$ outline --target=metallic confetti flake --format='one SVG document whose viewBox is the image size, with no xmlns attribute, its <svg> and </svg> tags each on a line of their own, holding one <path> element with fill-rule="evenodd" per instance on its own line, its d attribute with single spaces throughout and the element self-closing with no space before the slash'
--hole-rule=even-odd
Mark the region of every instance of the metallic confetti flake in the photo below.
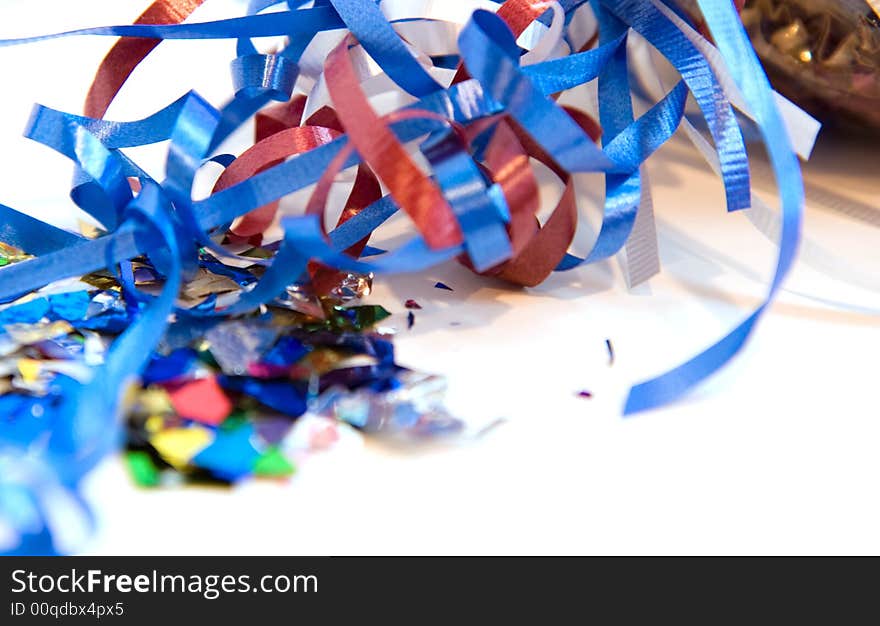
<svg viewBox="0 0 880 626">
<path fill-rule="evenodd" d="M 390 317 L 391 313 L 381 306 L 377 305 L 365 305 L 346 308 L 339 306 L 334 306 L 328 320 L 331 327 L 337 330 L 346 330 L 363 331 L 374 326 L 379 322 Z"/>
<path fill-rule="evenodd" d="M 240 286 L 233 280 L 225 276 L 213 274 L 203 269 L 199 269 L 194 279 L 190 281 L 183 287 L 182 296 L 185 300 L 189 301 L 201 299 L 207 297 L 212 294 L 216 294 L 228 292 L 236 292 L 240 290 Z"/>
<path fill-rule="evenodd" d="M 229 375 L 240 376 L 246 374 L 250 365 L 259 361 L 263 354 L 267 351 L 278 336 L 279 329 L 260 322 L 237 320 L 220 324 L 209 330 L 205 335 L 211 354 L 224 372 Z"/>
<path fill-rule="evenodd" d="M 121 288 L 115 277 L 105 272 L 96 272 L 82 277 L 81 281 L 96 288 L 107 291 L 120 291 Z"/>
<path fill-rule="evenodd" d="M 310 318 L 317 320 L 324 320 L 326 316 L 323 305 L 318 297 L 307 290 L 303 290 L 300 286 L 292 286 L 287 288 L 285 295 L 273 301 L 272 305 L 288 309 L 302 314 Z"/>
<path fill-rule="evenodd" d="M 377 432 L 422 434 L 459 431 L 463 425 L 460 421 L 448 414 L 443 407 L 447 385 L 445 378 L 413 372 L 404 372 L 399 379 L 399 387 L 382 393 L 360 390 L 352 392 L 339 388 L 328 389 L 316 402 L 313 411 L 317 414 L 344 421 L 367 431 Z"/>
<path fill-rule="evenodd" d="M 0 243 L 0 267 L 33 258 L 33 257 L 14 247 L 1 242 Z"/>
<path fill-rule="evenodd" d="M 66 321 L 55 321 L 55 322 L 39 324 L 11 324 L 4 327 L 11 339 L 21 345 L 31 345 L 39 342 L 68 334 L 73 331 L 73 327 Z"/>
<path fill-rule="evenodd" d="M 372 291 L 373 279 L 374 277 L 372 273 L 364 274 L 349 273 L 344 275 L 341 281 L 330 291 L 329 296 L 344 303 L 369 296 Z"/>
<path fill-rule="evenodd" d="M 122 300 L 119 293 L 110 291 L 102 291 L 93 295 L 89 306 L 87 310 L 86 317 L 92 317 L 97 316 L 109 311 L 125 311 L 125 306 Z"/>
</svg>

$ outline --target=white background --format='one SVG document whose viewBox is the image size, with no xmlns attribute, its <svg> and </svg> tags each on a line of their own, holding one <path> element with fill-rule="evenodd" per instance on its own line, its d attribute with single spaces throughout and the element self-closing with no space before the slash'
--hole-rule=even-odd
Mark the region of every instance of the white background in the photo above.
<svg viewBox="0 0 880 626">
<path fill-rule="evenodd" d="M 681 363 L 726 333 L 761 301 L 777 250 L 740 215 L 726 215 L 720 185 L 682 140 L 676 140 L 650 161 L 664 273 L 634 291 L 626 290 L 616 261 L 555 275 L 537 289 L 517 290 L 473 275 L 454 263 L 422 275 L 379 280 L 373 300 L 397 312 L 399 361 L 413 368 L 445 374 L 450 382 L 448 406 L 471 425 L 460 440 L 419 446 L 357 441 L 308 459 L 288 484 L 248 482 L 233 490 L 182 488 L 145 491 L 134 488 L 118 458 L 106 461 L 87 481 L 87 491 L 99 514 L 100 532 L 83 550 L 96 554 L 733 553 L 880 553 L 878 361 L 880 296 L 800 265 L 744 353 L 684 402 L 626 420 L 620 413 L 629 386 Z M 33 102 L 79 112 L 91 74 L 112 42 L 98 38 L 81 38 L 0 50 L 3 95 L 0 122 L 0 202 L 60 223 L 70 218 L 69 162 L 20 136 Z M 168 42 L 142 67 L 109 113 L 112 120 L 141 118 L 193 87 L 217 105 L 229 94 L 228 61 L 234 55 L 232 42 Z M 868 138 L 824 136 L 806 171 L 811 184 L 879 208 L 878 151 Z M 141 2 L 1 1 L 0 37 L 131 21 L 146 5 Z M 878 230 L 812 205 L 807 211 L 806 234 L 872 277 L 879 277 Z M 199 20 L 225 16 L 231 2 L 212 0 L 195 15 Z M 403 302 L 412 297 L 423 306 L 411 331 L 405 331 Z M 603 341 L 612 338 L 618 360 L 609 368 Z M 596 178 L 578 181 L 585 197 L 596 191 Z M 498 418 L 507 420 L 480 438 L 473 434 Z M 455 287 L 455 293 L 432 288 L 437 279 Z M 595 393 L 591 401 L 575 397 L 582 388 Z M 143 150 L 144 163 L 162 153 Z"/>
</svg>

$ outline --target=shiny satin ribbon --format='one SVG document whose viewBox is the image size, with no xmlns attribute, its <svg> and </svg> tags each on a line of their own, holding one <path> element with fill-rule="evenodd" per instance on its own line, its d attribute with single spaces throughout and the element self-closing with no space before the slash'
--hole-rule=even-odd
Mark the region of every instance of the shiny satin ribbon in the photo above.
<svg viewBox="0 0 880 626">
<path fill-rule="evenodd" d="M 238 236 L 256 236 L 280 197 L 319 182 L 307 215 L 282 217 L 284 236 L 278 253 L 262 278 L 229 310 L 198 313 L 209 315 L 248 311 L 278 295 L 294 280 L 315 270 L 316 260 L 329 267 L 362 272 L 417 271 L 459 256 L 472 267 L 524 285 L 537 284 L 551 272 L 606 258 L 621 249 L 646 209 L 642 163 L 678 129 L 688 93 L 696 99 L 711 135 L 730 211 L 748 207 L 750 202 L 748 163 L 742 136 L 725 91 L 702 50 L 655 4 L 642 0 L 603 0 L 593 3 L 603 29 L 598 48 L 526 65 L 515 38 L 540 21 L 533 44 L 544 55 L 584 2 L 563 0 L 557 6 L 532 0 L 509 0 L 494 12 L 476 11 L 460 32 L 458 47 L 464 65 L 453 86 L 444 89 L 384 15 L 382 5 L 366 0 L 337 0 L 270 14 L 259 14 L 276 2 L 253 2 L 244 18 L 176 25 L 199 3 L 157 3 L 157 11 L 178 7 L 163 25 L 144 15 L 142 24 L 81 30 L 63 35 L 124 36 L 119 45 L 149 37 L 125 63 L 103 65 L 83 117 L 37 107 L 28 135 L 72 159 L 87 178 L 78 202 L 111 232 L 92 241 L 65 234 L 5 209 L 4 240 L 39 255 L 4 269 L 0 298 L 7 300 L 66 276 L 76 276 L 147 253 L 169 278 L 159 297 L 139 295 L 130 283 L 125 287 L 141 311 L 138 320 L 117 340 L 100 375 L 86 386 L 70 386 L 45 458 L 24 480 L 35 499 L 44 474 L 62 468 L 58 479 L 75 494 L 78 480 L 112 447 L 116 430 L 105 426 L 116 411 L 117 391 L 141 369 L 164 329 L 185 270 L 196 262 L 194 245 L 242 217 Z M 713 36 L 748 109 L 765 136 L 783 196 L 780 261 L 766 302 L 730 335 L 678 369 L 633 388 L 624 410 L 628 414 L 672 402 L 719 368 L 740 349 L 781 284 L 797 248 L 802 198 L 799 173 L 776 102 L 731 5 L 700 1 Z M 100 119 L 132 70 L 161 39 L 237 38 L 236 97 L 218 111 L 192 93 L 141 122 L 108 122 Z M 300 127 L 306 103 L 295 98 L 290 108 L 257 119 L 267 133 L 250 152 L 231 163 L 210 198 L 192 200 L 193 176 L 227 136 L 272 99 L 287 99 L 299 69 L 298 60 L 316 34 L 348 28 L 326 58 L 322 74 L 334 111 L 319 106 Z M 628 104 L 626 37 L 633 27 L 680 71 L 683 80 L 637 120 Z M 566 254 L 577 223 L 577 206 L 570 175 L 580 172 L 605 173 L 608 192 L 600 234 L 585 259 Z M 381 71 L 418 101 L 387 117 L 374 111 L 351 59 L 355 44 L 372 56 Z M 411 217 L 419 233 L 395 250 L 367 260 L 357 259 L 371 232 L 400 209 Z M 334 173 L 359 164 L 360 180 L 337 227 L 326 234 L 321 215 Z M 545 225 L 536 224 L 537 196 L 528 158 L 540 159 L 566 183 L 562 198 Z M 592 121 L 580 110 L 560 107 L 551 96 L 599 77 L 600 116 L 604 129 L 601 148 Z M 118 149 L 170 139 L 167 180 L 154 182 Z M 34 498 L 21 543 L 49 552 L 51 537 L 30 522 L 48 514 Z M 287 35 L 291 43 L 276 55 L 259 55 L 250 38 Z M 426 136 L 421 148 L 432 168 L 433 177 L 417 167 L 404 144 Z M 2 46 L 42 41 L 60 34 L 1 42 Z M 379 198 L 373 174 L 386 184 L 391 195 Z M 47 237 L 39 250 L 30 241 L 43 233 Z M 130 177 L 138 179 L 141 191 L 133 194 Z M 637 242 L 626 252 L 638 260 Z"/>
<path fill-rule="evenodd" d="M 161 43 L 162 39 L 151 39 L 125 38 L 117 42 L 106 55 L 99 67 L 87 94 L 84 106 L 84 116 L 94 118 L 102 118 L 116 96 L 137 66 Z M 189 17 L 205 0 L 157 0 L 135 20 L 135 24 L 150 24 L 154 25 L 179 23 Z"/>
<path fill-rule="evenodd" d="M 694 386 L 718 370 L 740 351 L 763 314 L 771 304 L 793 264 L 800 240 L 804 197 L 800 168 L 786 132 L 769 84 L 732 4 L 698 0 L 709 28 L 761 131 L 777 180 L 781 200 L 780 247 L 777 265 L 766 299 L 757 309 L 720 341 L 689 361 L 662 376 L 641 383 L 633 387 L 628 397 L 625 410 L 628 414 L 660 406 L 679 398 Z"/>
</svg>

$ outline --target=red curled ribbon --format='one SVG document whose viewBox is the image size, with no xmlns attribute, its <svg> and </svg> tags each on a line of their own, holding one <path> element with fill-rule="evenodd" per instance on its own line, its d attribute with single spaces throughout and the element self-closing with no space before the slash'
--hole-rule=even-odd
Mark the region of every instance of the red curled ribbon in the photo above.
<svg viewBox="0 0 880 626">
<path fill-rule="evenodd" d="M 114 99 L 136 67 L 160 44 L 162 40 L 145 38 L 121 38 L 111 49 L 100 64 L 86 97 L 84 113 L 87 117 L 102 118 Z M 182 22 L 194 12 L 206 0 L 158 0 L 151 5 L 135 20 L 134 24 L 174 24 Z"/>
<path fill-rule="evenodd" d="M 342 41 L 329 55 L 325 64 L 325 80 L 336 112 L 347 133 L 348 137 L 366 163 L 368 163 L 400 207 L 409 215 L 429 246 L 436 248 L 450 247 L 461 243 L 463 236 L 453 212 L 439 188 L 413 162 L 408 152 L 382 120 L 373 110 L 362 90 L 349 55 L 350 37 Z"/>
</svg>

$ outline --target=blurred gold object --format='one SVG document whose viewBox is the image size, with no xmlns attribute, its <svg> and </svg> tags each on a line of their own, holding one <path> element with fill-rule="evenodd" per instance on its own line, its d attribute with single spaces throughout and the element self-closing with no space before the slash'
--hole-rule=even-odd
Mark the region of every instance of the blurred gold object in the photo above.
<svg viewBox="0 0 880 626">
<path fill-rule="evenodd" d="M 742 13 L 743 22 L 775 88 L 789 98 L 827 124 L 863 127 L 880 131 L 880 17 L 866 0 L 748 0 Z"/>
</svg>

